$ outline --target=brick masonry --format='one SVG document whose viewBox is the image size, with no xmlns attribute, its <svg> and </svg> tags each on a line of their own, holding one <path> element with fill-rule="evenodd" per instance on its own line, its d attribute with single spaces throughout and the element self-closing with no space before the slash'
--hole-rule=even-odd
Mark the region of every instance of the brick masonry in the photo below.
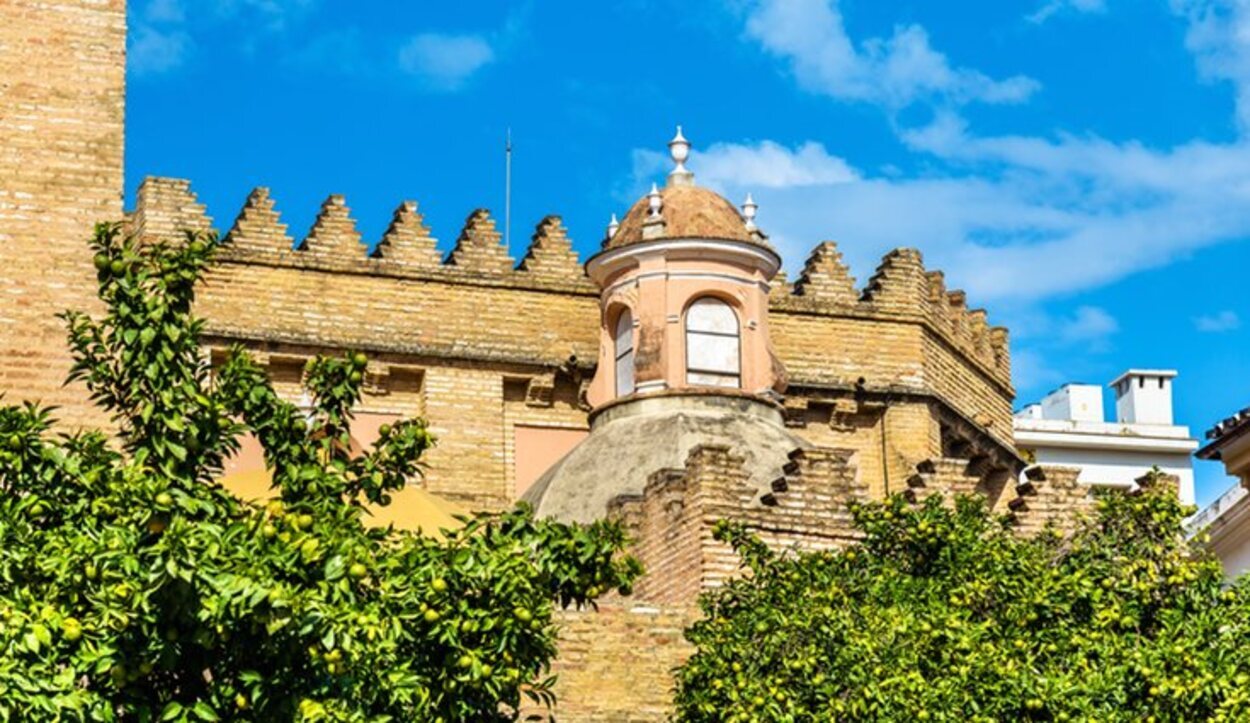
<svg viewBox="0 0 1250 723">
<path fill-rule="evenodd" d="M 690 653 L 680 631 L 693 619 L 696 595 L 738 573 L 737 560 L 710 533 L 719 518 L 742 519 L 772 546 L 823 549 L 855 541 L 846 503 L 904 489 L 917 500 L 935 492 L 976 491 L 989 495 L 995 508 L 1015 515 L 1026 533 L 1068 521 L 1068 511 L 1089 506 L 1072 470 L 1040 469 L 1016 486 L 1010 419 L 1012 397 L 1007 330 L 993 326 L 910 248 L 890 252 L 860 289 L 850 276 L 834 243 L 816 246 L 793 284 L 777 277 L 769 294 L 769 323 L 775 352 L 787 370 L 786 424 L 815 446 L 793 452 L 783 474 L 763 496 L 745 484 L 741 458 L 724 446 L 692 449 L 682 469 L 654 470 L 642 496 L 616 499 L 612 510 L 634 531 L 636 552 L 651 570 L 632 601 L 611 600 L 599 610 L 562 612 L 558 719 L 565 721 L 664 720 L 671 692 L 671 670 Z M 489 211 L 473 210 L 445 259 L 414 201 L 400 202 L 382 239 L 362 238 L 345 197 L 329 195 L 307 234 L 291 234 L 269 189 L 256 188 L 226 228 L 230 242 L 202 287 L 196 310 L 209 321 L 206 345 L 215 359 L 236 342 L 253 350 L 284 397 L 299 399 L 302 364 L 312 355 L 362 349 L 370 355 L 361 410 L 374 424 L 391 417 L 425 416 L 442 442 L 431 452 L 424 485 L 473 509 L 500 509 L 516 495 L 517 429 L 551 428 L 572 432 L 587 429 L 586 387 L 598 352 L 601 296 L 585 274 L 559 216 L 543 217 L 519 262 L 508 256 Z M 10 0 L 0 4 L 0 386 L 9 402 L 30 398 L 58 405 L 67 425 L 105 424 L 80 388 L 61 386 L 69 365 L 62 324 L 52 314 L 64 308 L 98 311 L 87 240 L 96 221 L 122 220 L 125 6 L 122 0 Z M 148 239 L 179 239 L 188 231 L 209 231 L 215 224 L 185 180 L 148 178 L 125 219 L 129 231 Z"/>
<path fill-rule="evenodd" d="M 125 9 L 123 0 L 6 0 L 0 3 L 0 388 L 8 402 L 29 398 L 60 406 L 59 417 L 69 424 L 101 425 L 107 420 L 89 405 L 82 386 L 62 387 L 71 362 L 65 346 L 65 325 L 53 315 L 68 308 L 95 310 L 95 276 L 86 242 L 95 223 L 122 218 Z"/>
<path fill-rule="evenodd" d="M 307 236 L 292 239 L 267 188 L 250 193 L 227 235 L 231 241 L 200 295 L 199 307 L 217 343 L 241 342 L 260 350 L 284 343 L 319 351 L 358 349 L 422 369 L 424 405 L 445 446 L 431 457 L 430 487 L 478 507 L 495 508 L 512 501 L 515 425 L 528 423 L 506 412 L 505 384 L 530 379 L 560 391 L 544 415 L 554 427 L 585 427 L 580 393 L 597 353 L 600 307 L 598 292 L 585 276 L 559 217 L 544 217 L 519 263 L 507 257 L 488 211 L 471 212 L 452 251 L 442 261 L 413 201 L 400 204 L 385 235 L 368 251 L 343 196 L 329 196 Z M 846 445 L 862 453 L 861 473 L 872 492 L 882 495 L 893 479 L 898 487 L 919 461 L 941 454 L 952 429 L 937 411 L 964 421 L 960 432 L 978 446 L 991 448 L 999 466 L 1014 464 L 1010 428 L 1012 391 L 1005 330 L 988 328 L 981 311 L 967 311 L 961 292 L 945 292 L 939 273 L 925 271 L 918 252 L 903 249 L 890 254 L 858 294 L 834 244 L 818 245 L 796 284 L 779 283 L 770 298 L 772 339 L 789 376 L 791 421 L 819 444 Z M 142 184 L 131 218 L 133 230 L 151 238 L 177 238 L 180 229 L 208 230 L 213 224 L 185 181 L 150 177 Z M 437 456 L 458 460 L 453 481 Z"/>
</svg>

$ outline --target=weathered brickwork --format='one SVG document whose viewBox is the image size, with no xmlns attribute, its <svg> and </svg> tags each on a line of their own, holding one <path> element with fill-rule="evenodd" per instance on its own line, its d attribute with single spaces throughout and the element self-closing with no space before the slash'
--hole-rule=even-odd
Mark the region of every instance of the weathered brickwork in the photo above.
<svg viewBox="0 0 1250 723">
<path fill-rule="evenodd" d="M 558 698 L 554 719 L 562 723 L 646 723 L 669 720 L 674 685 L 671 672 L 685 661 L 693 651 L 681 632 L 698 618 L 697 612 L 689 608 L 653 606 L 620 600 L 601 605 L 599 610 L 568 610 L 558 614 L 560 655 L 552 670 L 558 677 L 555 690 Z M 534 708 L 524 712 L 546 720 L 547 710 Z"/>
<path fill-rule="evenodd" d="M 446 261 L 439 261 L 435 242 L 412 201 L 400 204 L 384 237 L 369 252 L 341 195 L 328 197 L 307 236 L 292 239 L 267 189 L 253 190 L 227 234 L 230 240 L 197 301 L 216 340 L 241 342 L 258 349 L 282 344 L 390 355 L 423 372 L 423 403 L 444 443 L 431 457 L 429 487 L 473 506 L 495 508 L 510 503 L 516 488 L 515 425 L 586 428 L 581 394 L 598 350 L 599 302 L 597 290 L 585 276 L 559 217 L 543 218 L 519 264 L 509 259 L 487 211 L 473 211 Z M 1019 465 L 1010 449 L 1010 389 L 1005 331 L 988 329 L 982 312 L 965 310 L 960 292 L 946 292 L 939 273 L 925 271 L 918 253 L 906 249 L 891 253 L 858 294 L 832 242 L 818 245 L 795 284 L 770 297 L 771 337 L 791 381 L 786 401 L 791 423 L 818 445 L 856 449 L 862 480 L 874 496 L 901 489 L 920 461 L 941 456 L 992 456 L 998 471 Z M 181 229 L 208 230 L 211 221 L 185 181 L 150 178 L 140 188 L 130 227 L 150 238 L 177 239 Z M 507 385 L 525 385 L 525 401 L 508 401 Z M 446 477 L 441 457 L 457 462 L 455 481 Z M 558 386 L 563 398 L 546 405 Z"/>
<path fill-rule="evenodd" d="M 818 395 L 814 391 L 807 396 L 787 398 L 788 424 L 816 446 L 854 449 L 860 478 L 874 498 L 901 491 L 918 460 L 926 459 L 941 449 L 939 426 L 930 401 L 902 396 L 897 398 L 857 400 L 851 392 L 841 395 L 830 393 Z"/>
<path fill-rule="evenodd" d="M 704 445 L 690 451 L 684 469 L 657 470 L 651 477 L 642 495 L 614 499 L 611 513 L 626 525 L 637 542 L 633 551 L 649 572 L 635 592 L 642 599 L 664 605 L 692 606 L 700 593 L 740 573 L 739 559 L 726 544 L 713 540 L 713 529 L 718 521 L 730 519 L 746 523 L 765 543 L 777 549 L 818 550 L 841 546 L 858 539 L 849 511 L 849 503 L 871 499 L 869 490 L 859 479 L 851 450 L 823 448 L 794 449 L 782 475 L 772 483 L 771 490 L 761 495 L 751 483 L 742 458 L 726 446 Z"/>
<path fill-rule="evenodd" d="M 711 533 L 718 519 L 741 519 L 774 548 L 825 549 L 856 540 L 847 503 L 905 490 L 917 501 L 938 491 L 986 493 L 995 510 L 1015 515 L 1022 533 L 1071 524 L 1068 512 L 1091 505 L 1071 470 L 1039 468 L 1017 486 L 1010 420 L 1012 396 L 1008 336 L 909 249 L 892 251 L 861 287 L 852 278 L 835 243 L 818 244 L 792 282 L 778 274 L 768 295 L 770 340 L 790 383 L 784 400 L 786 424 L 813 446 L 794 450 L 778 479 L 766 491 L 747 483 L 742 457 L 726 446 L 697 445 L 680 468 L 655 470 L 641 495 L 617 498 L 611 509 L 635 534 L 637 552 L 650 571 L 631 600 L 611 599 L 599 610 L 562 612 L 557 717 L 560 721 L 659 721 L 668 716 L 673 670 L 691 652 L 680 631 L 697 617 L 692 604 L 700 592 L 740 573 L 738 561 Z M 429 453 L 425 484 L 431 491 L 474 509 L 499 509 L 515 500 L 525 439 L 574 439 L 588 427 L 587 389 L 600 344 L 600 291 L 585 273 L 559 216 L 543 217 L 519 260 L 511 258 L 488 211 L 474 210 L 445 257 L 415 202 L 400 202 L 382 238 L 362 238 L 345 197 L 329 195 L 309 229 L 289 229 L 270 190 L 257 187 L 224 227 L 228 241 L 199 294 L 196 311 L 209 320 L 206 348 L 216 361 L 235 343 L 251 349 L 285 398 L 303 402 L 303 365 L 312 356 L 360 349 L 370 356 L 359 413 L 364 435 L 392 418 L 426 417 L 441 443 Z M 125 4 L 120 0 L 9 0 L 0 4 L 0 280 L 0 389 L 12 399 L 37 399 L 60 406 L 69 424 L 103 424 L 80 387 L 61 387 L 69 364 L 62 325 L 52 314 L 67 307 L 97 311 L 88 239 L 94 222 L 125 219 L 128 230 L 149 241 L 172 241 L 216 226 L 186 180 L 148 178 L 125 216 L 121 205 L 124 89 Z M 678 189 L 665 218 L 675 225 L 682 210 Z"/>
<path fill-rule="evenodd" d="M 1092 510 L 1094 501 L 1090 495 L 1090 487 L 1077 481 L 1081 469 L 1074 467 L 1047 467 L 1035 466 L 1026 470 L 1026 479 L 1017 486 L 1015 498 L 1007 504 L 1017 523 L 1017 529 L 1021 534 L 1032 535 L 1050 527 L 1060 532 L 1070 531 L 1077 523 L 1081 514 Z"/>
<path fill-rule="evenodd" d="M 0 3 L 0 388 L 9 402 L 32 398 L 61 407 L 57 415 L 69 425 L 101 425 L 107 420 L 90 406 L 81 385 L 62 387 L 71 362 L 65 346 L 65 327 L 53 314 L 69 308 L 96 309 L 94 272 L 86 243 L 96 222 L 121 219 L 123 139 L 125 15 L 124 0 L 6 0 Z"/>
</svg>

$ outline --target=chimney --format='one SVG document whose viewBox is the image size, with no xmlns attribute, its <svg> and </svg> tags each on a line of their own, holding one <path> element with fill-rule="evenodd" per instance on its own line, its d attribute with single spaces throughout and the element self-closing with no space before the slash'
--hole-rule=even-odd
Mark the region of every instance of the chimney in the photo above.
<svg viewBox="0 0 1250 723">
<path fill-rule="evenodd" d="M 1109 384 L 1115 390 L 1117 422 L 1128 424 L 1159 425 L 1168 426 L 1173 425 L 1172 393 L 1172 380 L 1178 373 L 1174 370 L 1130 369 L 1122 374 Z"/>
</svg>

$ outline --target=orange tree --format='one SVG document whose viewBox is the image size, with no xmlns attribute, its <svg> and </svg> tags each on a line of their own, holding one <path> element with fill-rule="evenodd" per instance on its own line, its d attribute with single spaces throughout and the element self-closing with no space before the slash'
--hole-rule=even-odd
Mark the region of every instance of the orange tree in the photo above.
<svg viewBox="0 0 1250 723">
<path fill-rule="evenodd" d="M 775 555 L 739 526 L 721 525 L 716 534 L 736 548 L 751 574 L 703 597 L 704 618 L 686 632 L 697 651 L 678 672 L 677 719 L 683 721 L 1240 721 L 1250 720 L 1250 589 L 1244 581 L 1225 589 L 1219 564 L 1185 541 L 1180 523 L 1188 512 L 1169 485 L 1152 484 L 1136 494 L 1103 495 L 1094 514 L 1072 535 L 1049 533 L 1022 540 L 1004 520 L 988 515 L 980 498 L 960 498 L 945 507 L 937 496 L 916 507 L 897 497 L 853 509 L 863 543 L 839 552 Z"/>
<path fill-rule="evenodd" d="M 199 341 L 203 323 L 190 313 L 195 289 L 217 246 L 211 238 L 189 237 L 187 243 L 141 245 L 102 225 L 93 240 L 104 318 L 66 314 L 75 362 L 72 373 L 114 417 L 118 433 L 54 434 L 49 411 L 32 405 L 0 407 L 0 720 L 185 721 L 248 720 L 454 721 L 514 719 L 524 695 L 550 704 L 554 606 L 591 603 L 601 591 L 628 587 L 638 573 L 636 562 L 622 555 L 623 533 L 614 525 L 570 526 L 535 520 L 526 508 L 473 519 L 444 540 L 362 526 L 362 499 L 381 504 L 418 474 L 420 456 L 433 442 L 423 421 L 404 421 L 385 428 L 371 452 L 351 457 L 348 428 L 366 360 L 362 354 L 311 361 L 306 378 L 315 403 L 309 413 L 279 399 L 259 367 L 237 348 L 219 369 L 210 369 Z M 238 501 L 214 481 L 246 431 L 260 440 L 279 496 L 263 507 Z"/>
</svg>

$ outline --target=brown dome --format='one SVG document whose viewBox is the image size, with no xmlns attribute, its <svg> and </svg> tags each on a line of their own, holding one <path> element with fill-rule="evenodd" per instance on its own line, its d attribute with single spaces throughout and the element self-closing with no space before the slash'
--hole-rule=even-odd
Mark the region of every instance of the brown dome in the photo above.
<svg viewBox="0 0 1250 723">
<path fill-rule="evenodd" d="M 663 231 L 656 238 L 644 238 L 643 227 L 649 213 L 648 197 L 644 196 L 633 205 L 621 222 L 615 234 L 604 242 L 603 249 L 612 249 L 658 239 L 698 238 L 737 241 L 770 248 L 761 234 L 747 230 L 743 216 L 728 200 L 711 190 L 695 185 L 667 185 L 659 191 L 662 202 L 661 215 L 664 221 Z"/>
</svg>

